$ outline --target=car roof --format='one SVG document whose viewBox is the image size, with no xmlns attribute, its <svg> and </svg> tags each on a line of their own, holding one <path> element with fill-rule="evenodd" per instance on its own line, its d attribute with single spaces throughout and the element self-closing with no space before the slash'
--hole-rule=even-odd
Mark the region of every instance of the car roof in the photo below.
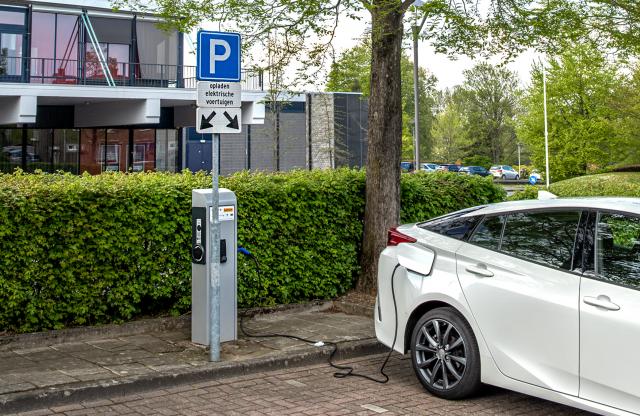
<svg viewBox="0 0 640 416">
<path fill-rule="evenodd" d="M 636 214 L 640 214 L 640 198 L 610 197 L 587 197 L 583 198 L 562 198 L 542 200 L 527 200 L 503 202 L 484 206 L 478 209 L 465 214 L 462 216 L 488 215 L 516 211 L 540 209 L 557 209 L 570 208 L 610 210 L 627 212 Z"/>
</svg>

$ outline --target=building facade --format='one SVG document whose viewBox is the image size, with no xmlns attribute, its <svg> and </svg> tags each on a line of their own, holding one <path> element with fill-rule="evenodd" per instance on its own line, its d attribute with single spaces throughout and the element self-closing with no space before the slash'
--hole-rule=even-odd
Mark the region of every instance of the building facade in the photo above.
<svg viewBox="0 0 640 416">
<path fill-rule="evenodd" d="M 185 35 L 160 29 L 154 16 L 124 11 L 112 12 L 109 0 L 51 0 L 17 1 L 0 0 L 0 172 L 11 172 L 18 167 L 26 171 L 42 170 L 97 174 L 106 171 L 170 171 L 211 169 L 211 137 L 195 134 L 196 66 L 184 65 Z M 315 156 L 330 159 L 340 152 L 327 155 L 312 150 L 319 140 L 334 140 L 312 129 L 314 115 L 319 113 L 311 94 L 296 95 L 281 103 L 266 103 L 262 73 L 255 71 L 242 70 L 242 134 L 222 135 L 220 142 L 220 170 L 224 174 L 244 169 L 285 170 L 326 166 L 322 163 L 314 163 Z M 342 121 L 339 111 L 331 114 L 335 121 Z M 355 159 L 363 160 L 346 155 L 351 167 Z M 326 101 L 339 102 L 333 94 Z M 347 149 L 362 149 L 360 143 Z M 348 124 L 354 118 L 345 117 Z"/>
</svg>

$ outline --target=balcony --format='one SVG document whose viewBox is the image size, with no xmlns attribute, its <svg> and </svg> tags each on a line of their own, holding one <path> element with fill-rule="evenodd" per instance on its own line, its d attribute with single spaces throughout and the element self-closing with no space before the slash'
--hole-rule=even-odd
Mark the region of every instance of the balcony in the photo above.
<svg viewBox="0 0 640 416">
<path fill-rule="evenodd" d="M 43 84 L 82 85 L 108 85 L 100 61 L 93 59 L 83 61 L 42 58 L 29 58 L 0 56 L 0 82 L 10 82 Z M 116 86 L 166 88 L 196 88 L 196 66 L 134 63 L 117 62 L 109 60 L 108 66 Z M 241 86 L 244 91 L 262 91 L 264 87 L 263 72 L 243 69 L 241 76 Z"/>
</svg>

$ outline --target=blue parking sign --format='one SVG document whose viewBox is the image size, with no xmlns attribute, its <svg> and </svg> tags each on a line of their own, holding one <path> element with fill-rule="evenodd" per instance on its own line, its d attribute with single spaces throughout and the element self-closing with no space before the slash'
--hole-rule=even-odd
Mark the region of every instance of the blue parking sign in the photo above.
<svg viewBox="0 0 640 416">
<path fill-rule="evenodd" d="M 241 78 L 241 37 L 239 33 L 206 31 L 198 31 L 197 56 L 197 79 L 206 81 L 239 82 Z"/>
</svg>

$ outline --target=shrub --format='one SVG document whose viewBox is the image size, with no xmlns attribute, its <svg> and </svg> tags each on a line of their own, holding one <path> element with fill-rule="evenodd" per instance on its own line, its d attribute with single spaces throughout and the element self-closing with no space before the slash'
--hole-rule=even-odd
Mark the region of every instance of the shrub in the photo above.
<svg viewBox="0 0 640 416">
<path fill-rule="evenodd" d="M 538 187 L 526 185 L 523 190 L 517 191 L 507 198 L 508 201 L 526 200 L 533 199 L 538 199 Z"/>
<path fill-rule="evenodd" d="M 134 174 L 111 173 L 96 176 L 61 174 L 26 174 L 0 174 L 0 329 L 23 332 L 72 326 L 120 322 L 140 316 L 184 312 L 190 309 L 191 189 L 210 187 L 210 177 L 203 174 L 138 173 Z M 357 273 L 364 206 L 364 172 L 351 170 L 330 170 L 267 174 L 242 172 L 221 180 L 220 185 L 234 191 L 238 198 L 238 241 L 258 256 L 263 272 L 259 289 L 254 265 L 238 259 L 238 297 L 240 307 L 254 306 L 259 302 L 270 304 L 298 302 L 315 298 L 329 298 L 343 293 L 350 288 Z M 468 206 L 501 200 L 504 192 L 486 179 L 450 174 L 417 174 L 402 176 L 402 221 L 418 221 Z"/>
</svg>

